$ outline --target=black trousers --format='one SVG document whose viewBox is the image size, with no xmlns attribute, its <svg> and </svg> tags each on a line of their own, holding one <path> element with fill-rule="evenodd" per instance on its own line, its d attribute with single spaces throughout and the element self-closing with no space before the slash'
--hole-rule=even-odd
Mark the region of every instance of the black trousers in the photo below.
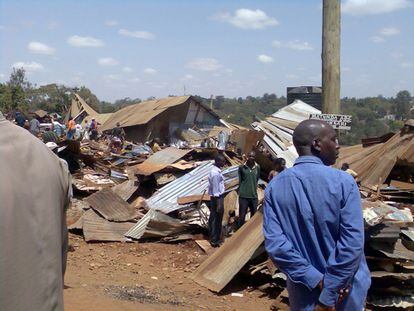
<svg viewBox="0 0 414 311">
<path fill-rule="evenodd" d="M 256 213 L 258 204 L 258 199 L 256 198 L 245 198 L 239 197 L 239 211 L 238 228 L 239 228 L 245 223 L 245 219 L 247 212 L 248 207 L 250 209 L 251 217 Z"/>
<path fill-rule="evenodd" d="M 220 242 L 221 238 L 222 227 L 222 223 L 224 212 L 224 199 L 223 195 L 218 197 L 211 197 L 210 206 L 210 214 L 208 223 L 209 229 L 210 238 L 210 242 L 216 244 Z"/>
</svg>

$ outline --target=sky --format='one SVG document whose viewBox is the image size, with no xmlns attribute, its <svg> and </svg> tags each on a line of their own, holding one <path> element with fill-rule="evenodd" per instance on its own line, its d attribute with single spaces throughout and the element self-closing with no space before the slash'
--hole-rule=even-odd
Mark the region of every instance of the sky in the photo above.
<svg viewBox="0 0 414 311">
<path fill-rule="evenodd" d="M 85 85 L 102 100 L 111 101 L 127 97 L 144 99 L 153 96 L 159 98 L 171 95 L 193 94 L 206 97 L 222 95 L 232 97 L 260 96 L 267 92 L 286 97 L 286 86 L 321 85 L 322 0 L 225 1 L 207 0 L 148 0 L 132 1 L 88 0 L 20 1 L 0 0 L 0 82 L 7 81 L 13 68 L 25 67 L 29 81 L 38 85 L 57 83 L 73 87 Z M 342 0 L 341 18 L 341 97 L 394 96 L 398 91 L 406 89 L 414 94 L 414 0 Z"/>
</svg>

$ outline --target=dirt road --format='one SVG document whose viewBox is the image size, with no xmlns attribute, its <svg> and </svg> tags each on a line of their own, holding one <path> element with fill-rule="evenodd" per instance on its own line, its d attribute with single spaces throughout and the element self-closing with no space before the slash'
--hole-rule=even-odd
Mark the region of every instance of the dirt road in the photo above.
<svg viewBox="0 0 414 311">
<path fill-rule="evenodd" d="M 83 311 L 98 310 L 102 311 L 117 310 L 269 310 L 273 301 L 261 291 L 251 289 L 243 282 L 236 280 L 229 285 L 223 294 L 217 295 L 191 281 L 191 274 L 207 256 L 193 241 L 177 244 L 145 243 L 110 243 L 86 244 L 81 237 L 70 234 L 70 243 L 76 251 L 69 253 L 65 281 L 65 310 L 72 311 Z M 232 292 L 242 293 L 243 297 L 233 297 Z"/>
</svg>

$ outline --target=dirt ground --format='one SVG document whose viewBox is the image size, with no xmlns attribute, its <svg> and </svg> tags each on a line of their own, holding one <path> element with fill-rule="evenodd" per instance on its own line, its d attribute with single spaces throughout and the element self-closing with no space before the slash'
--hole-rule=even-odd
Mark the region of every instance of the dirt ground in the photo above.
<svg viewBox="0 0 414 311">
<path fill-rule="evenodd" d="M 249 280 L 233 280 L 220 295 L 211 292 L 192 281 L 191 276 L 193 272 L 207 256 L 193 241 L 177 244 L 145 243 L 102 243 L 88 244 L 79 236 L 70 234 L 70 243 L 75 250 L 68 253 L 68 261 L 65 279 L 65 310 L 71 311 L 112 310 L 269 310 L 274 300 L 262 291 L 248 286 Z M 241 293 L 243 297 L 232 296 L 232 293 Z"/>
</svg>

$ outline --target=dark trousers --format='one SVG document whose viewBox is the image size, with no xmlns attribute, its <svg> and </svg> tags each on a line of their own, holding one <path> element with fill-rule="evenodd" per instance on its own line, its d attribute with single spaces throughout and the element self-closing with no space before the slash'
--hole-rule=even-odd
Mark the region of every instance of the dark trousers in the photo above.
<svg viewBox="0 0 414 311">
<path fill-rule="evenodd" d="M 209 227 L 210 241 L 211 243 L 216 244 L 220 242 L 221 238 L 222 227 L 222 223 L 224 212 L 224 200 L 223 196 L 218 196 L 220 197 L 211 197 L 210 206 L 210 214 L 208 223 Z"/>
<path fill-rule="evenodd" d="M 258 199 L 256 198 L 245 198 L 239 197 L 239 211 L 238 228 L 239 228 L 245 223 L 245 219 L 247 212 L 248 207 L 250 209 L 251 217 L 256 213 L 258 204 Z"/>
</svg>

